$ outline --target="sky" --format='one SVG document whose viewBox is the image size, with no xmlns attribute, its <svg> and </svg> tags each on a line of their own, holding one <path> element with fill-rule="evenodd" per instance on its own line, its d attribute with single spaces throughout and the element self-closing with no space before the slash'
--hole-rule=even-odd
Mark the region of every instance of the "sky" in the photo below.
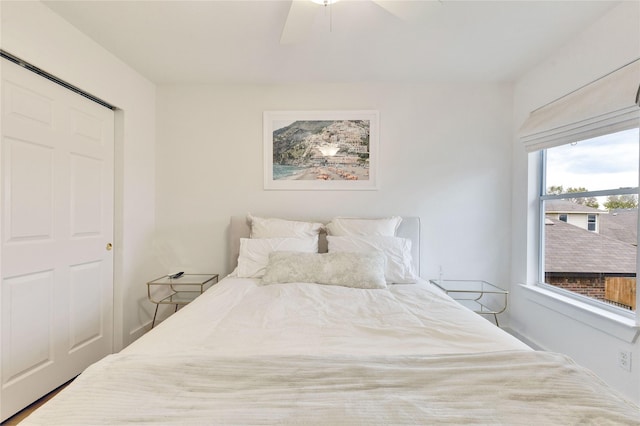
<svg viewBox="0 0 640 426">
<path fill-rule="evenodd" d="M 288 126 L 297 120 L 275 120 L 272 122 L 273 130 L 274 131 L 275 131 L 281 128 Z"/>
<path fill-rule="evenodd" d="M 550 149 L 547 150 L 547 187 L 562 185 L 565 190 L 570 187 L 583 187 L 590 191 L 628 187 L 639 187 L 639 178 L 638 174 L 640 138 L 638 128 L 628 130 Z"/>
</svg>

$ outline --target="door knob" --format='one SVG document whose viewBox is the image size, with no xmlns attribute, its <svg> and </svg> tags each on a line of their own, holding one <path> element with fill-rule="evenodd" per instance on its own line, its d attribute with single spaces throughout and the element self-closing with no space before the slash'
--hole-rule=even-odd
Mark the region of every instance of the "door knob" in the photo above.
<svg viewBox="0 0 640 426">
<path fill-rule="evenodd" d="M 112 244 L 113 243 L 107 243 L 106 248 L 107 251 L 111 251 L 113 247 Z"/>
</svg>

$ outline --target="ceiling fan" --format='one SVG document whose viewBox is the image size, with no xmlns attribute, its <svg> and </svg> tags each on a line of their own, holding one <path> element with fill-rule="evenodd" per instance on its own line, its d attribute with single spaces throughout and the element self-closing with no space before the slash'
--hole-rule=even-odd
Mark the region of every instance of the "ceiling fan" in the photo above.
<svg viewBox="0 0 640 426">
<path fill-rule="evenodd" d="M 319 8 L 324 7 L 328 7 L 339 0 L 292 0 L 286 21 L 281 35 L 280 44 L 295 44 L 303 41 L 308 34 Z M 407 21 L 412 21 L 432 11 L 441 5 L 442 0 L 413 0 L 409 1 L 405 0 L 360 0 L 363 1 L 371 1 L 385 10 L 392 15 L 400 19 Z"/>
</svg>

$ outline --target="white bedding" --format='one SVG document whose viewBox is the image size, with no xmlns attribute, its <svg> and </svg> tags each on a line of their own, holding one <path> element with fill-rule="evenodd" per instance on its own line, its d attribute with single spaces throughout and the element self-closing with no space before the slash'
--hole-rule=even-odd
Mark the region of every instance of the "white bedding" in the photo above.
<svg viewBox="0 0 640 426">
<path fill-rule="evenodd" d="M 162 356 L 125 354 L 112 356 L 91 367 L 73 383 L 75 393 L 63 391 L 46 410 L 38 410 L 24 423 L 34 425 L 93 425 L 135 423 L 166 424 L 294 424 L 359 425 L 384 424 L 580 425 L 638 424 L 640 417 L 632 404 L 609 395 L 610 390 L 598 379 L 560 355 L 533 351 L 505 351 L 486 354 L 435 356 L 332 356 L 325 357 L 273 356 L 214 357 L 203 353 Z"/>
<path fill-rule="evenodd" d="M 377 355 L 470 353 L 517 349 L 529 349 L 526 345 L 464 308 L 428 283 L 390 285 L 386 289 L 366 290 L 306 283 L 260 285 L 259 280 L 243 278 L 226 278 L 182 310 L 180 315 L 176 315 L 161 323 L 157 333 L 149 333 L 127 348 L 124 352 L 150 354 L 205 349 L 215 355 L 265 355 L 373 354 Z"/>
<path fill-rule="evenodd" d="M 120 424 L 125 423 L 176 424 L 419 424 L 640 424 L 639 408 L 621 398 L 590 373 L 560 355 L 534 351 L 427 284 L 393 285 L 379 291 L 301 283 L 262 286 L 254 279 L 227 278 L 119 354 L 108 357 L 90 367 L 65 390 L 25 420 L 24 425 Z"/>
</svg>

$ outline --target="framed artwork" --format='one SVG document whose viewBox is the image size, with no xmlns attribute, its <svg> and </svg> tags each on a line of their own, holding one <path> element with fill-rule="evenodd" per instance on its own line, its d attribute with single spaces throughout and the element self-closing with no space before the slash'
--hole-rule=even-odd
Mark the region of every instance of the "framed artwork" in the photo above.
<svg viewBox="0 0 640 426">
<path fill-rule="evenodd" d="M 264 136 L 264 188 L 270 190 L 377 190 L 378 120 L 379 115 L 377 111 L 266 111 L 263 118 Z"/>
</svg>

